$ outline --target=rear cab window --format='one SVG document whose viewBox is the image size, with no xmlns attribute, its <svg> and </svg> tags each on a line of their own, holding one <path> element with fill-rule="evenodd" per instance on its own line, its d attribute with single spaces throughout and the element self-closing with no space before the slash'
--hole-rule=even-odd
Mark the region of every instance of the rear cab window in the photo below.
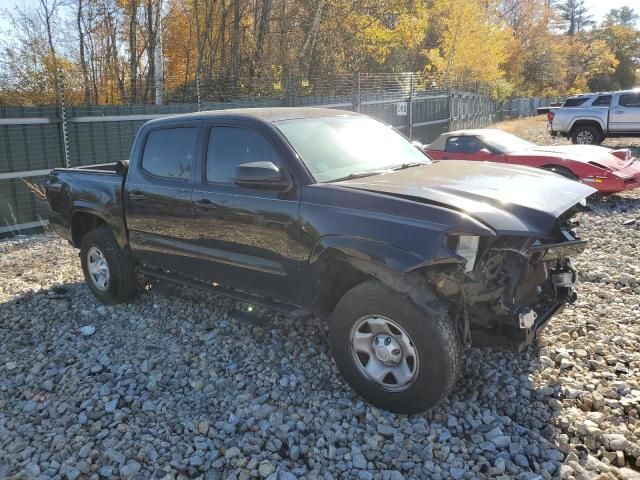
<svg viewBox="0 0 640 480">
<path fill-rule="evenodd" d="M 585 103 L 589 97 L 574 97 L 566 99 L 566 100 L 563 105 L 563 107 L 574 107 L 579 106 Z"/>
<path fill-rule="evenodd" d="M 146 139 L 141 166 L 144 171 L 154 176 L 166 179 L 185 181 L 190 181 L 195 155 L 197 128 L 190 126 L 188 127 L 172 127 L 155 129 L 149 132 Z"/>
</svg>

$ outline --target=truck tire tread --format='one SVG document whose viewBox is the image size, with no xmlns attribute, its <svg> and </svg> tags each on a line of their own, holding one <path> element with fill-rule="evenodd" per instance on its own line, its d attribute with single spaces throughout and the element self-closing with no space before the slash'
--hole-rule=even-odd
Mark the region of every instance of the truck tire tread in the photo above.
<svg viewBox="0 0 640 480">
<path fill-rule="evenodd" d="M 111 230 L 105 226 L 101 226 L 88 232 L 82 239 L 80 254 L 82 267 L 86 282 L 96 297 L 105 304 L 116 304 L 125 302 L 134 296 L 136 292 L 136 277 L 133 263 L 129 255 L 119 247 Z M 97 246 L 105 255 L 110 271 L 110 283 L 108 289 L 103 291 L 97 289 L 89 278 L 87 268 L 87 253 L 92 245 Z"/>
<path fill-rule="evenodd" d="M 438 404 L 450 393 L 461 374 L 464 362 L 463 347 L 452 320 L 445 314 L 438 316 L 431 316 L 405 295 L 392 289 L 377 281 L 373 280 L 361 283 L 350 290 L 341 298 L 330 318 L 329 342 L 336 364 L 342 375 L 352 388 L 370 403 L 378 407 L 399 413 L 412 414 L 422 412 Z M 408 331 L 418 351 L 421 366 L 415 381 L 407 390 L 396 392 L 385 391 L 363 376 L 354 363 L 349 347 L 349 337 L 352 325 L 362 316 L 375 313 L 388 316 Z"/>
</svg>

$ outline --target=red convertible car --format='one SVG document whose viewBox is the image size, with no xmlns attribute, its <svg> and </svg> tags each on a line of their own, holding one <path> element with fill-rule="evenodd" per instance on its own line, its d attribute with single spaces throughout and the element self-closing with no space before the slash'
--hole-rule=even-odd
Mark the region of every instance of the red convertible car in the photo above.
<svg viewBox="0 0 640 480">
<path fill-rule="evenodd" d="M 602 193 L 614 193 L 636 188 L 640 185 L 640 160 L 632 157 L 630 149 L 614 150 L 599 146 L 581 145 L 553 146 L 540 146 L 503 131 L 495 129 L 473 129 L 445 133 L 423 149 L 433 160 L 445 160 L 449 159 L 485 161 L 523 165 L 549 170 L 575 180 L 586 183 L 597 189 Z"/>
</svg>

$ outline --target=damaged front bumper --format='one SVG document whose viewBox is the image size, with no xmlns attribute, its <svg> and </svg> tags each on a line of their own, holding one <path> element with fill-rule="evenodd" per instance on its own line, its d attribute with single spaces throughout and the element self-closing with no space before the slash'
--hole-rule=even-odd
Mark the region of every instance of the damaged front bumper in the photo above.
<svg viewBox="0 0 640 480">
<path fill-rule="evenodd" d="M 523 351 L 538 337 L 551 318 L 562 311 L 566 304 L 575 302 L 576 296 L 574 289 L 578 281 L 578 274 L 570 259 L 584 249 L 586 242 L 574 238 L 570 232 L 562 231 L 562 241 L 543 244 L 511 246 L 508 240 L 491 248 L 473 275 L 469 275 L 463 293 L 462 315 L 466 322 L 471 344 L 476 347 L 497 346 Z"/>
</svg>

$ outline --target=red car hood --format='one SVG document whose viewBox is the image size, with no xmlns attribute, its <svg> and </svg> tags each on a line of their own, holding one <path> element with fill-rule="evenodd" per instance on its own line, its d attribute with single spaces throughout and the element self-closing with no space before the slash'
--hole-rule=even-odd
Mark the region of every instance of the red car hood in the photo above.
<svg viewBox="0 0 640 480">
<path fill-rule="evenodd" d="M 611 154 L 609 149 L 600 146 L 580 145 L 570 145 L 566 146 L 541 146 L 519 152 L 514 152 L 507 154 L 511 157 L 542 156 L 550 156 L 561 157 L 565 159 L 584 163 L 588 164 L 592 162 L 603 166 L 612 171 L 624 169 L 632 163 L 634 159 L 628 160 L 623 160 Z"/>
</svg>

